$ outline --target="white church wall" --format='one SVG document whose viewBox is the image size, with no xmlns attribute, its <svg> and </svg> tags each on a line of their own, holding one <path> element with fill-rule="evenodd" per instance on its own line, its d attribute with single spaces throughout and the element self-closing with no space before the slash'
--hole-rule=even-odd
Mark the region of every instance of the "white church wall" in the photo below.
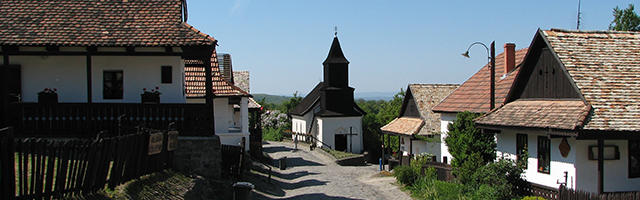
<svg viewBox="0 0 640 200">
<path fill-rule="evenodd" d="M 352 139 L 347 136 L 347 148 L 348 152 L 350 146 L 352 148 L 350 152 L 355 153 L 362 153 L 363 149 L 362 123 L 362 117 L 359 116 L 355 117 L 318 117 L 319 128 L 320 128 L 319 132 L 321 140 L 325 143 L 332 146 L 335 150 L 335 134 L 349 134 L 351 128 L 352 128 L 351 132 L 358 135 L 351 135 Z"/>
</svg>

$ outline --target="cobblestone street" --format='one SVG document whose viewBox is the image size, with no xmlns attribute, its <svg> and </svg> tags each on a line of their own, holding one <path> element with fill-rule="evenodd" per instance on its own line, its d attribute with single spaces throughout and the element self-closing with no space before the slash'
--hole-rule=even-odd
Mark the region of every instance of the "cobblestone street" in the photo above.
<svg viewBox="0 0 640 200">
<path fill-rule="evenodd" d="M 256 187 L 254 198 L 259 199 L 410 199 L 409 195 L 398 188 L 393 177 L 389 177 L 379 176 L 378 165 L 359 166 L 351 167 L 337 165 L 332 159 L 318 150 L 314 151 L 309 151 L 307 146 L 299 146 L 299 150 L 293 151 L 293 143 L 281 142 L 270 142 L 264 145 L 264 151 L 268 153 L 275 161 L 282 157 L 287 157 L 287 170 L 273 169 L 273 179 L 270 184 L 263 178 L 254 177 L 257 181 L 253 181 Z"/>
</svg>

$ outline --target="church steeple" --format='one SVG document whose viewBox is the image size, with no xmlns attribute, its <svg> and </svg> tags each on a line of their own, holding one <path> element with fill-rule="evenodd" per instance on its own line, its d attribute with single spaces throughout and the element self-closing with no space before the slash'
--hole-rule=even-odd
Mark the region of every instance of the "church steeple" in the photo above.
<svg viewBox="0 0 640 200">
<path fill-rule="evenodd" d="M 338 39 L 337 36 L 335 36 L 332 43 L 329 53 L 323 64 L 338 63 L 350 64 L 349 63 L 349 62 L 345 57 L 342 50 Z"/>
<path fill-rule="evenodd" d="M 349 61 L 345 58 L 338 39 L 336 35 L 333 40 L 330 50 L 327 57 L 323 63 L 324 67 L 324 81 L 328 86 L 333 87 L 343 88 L 348 87 L 348 67 Z"/>
</svg>

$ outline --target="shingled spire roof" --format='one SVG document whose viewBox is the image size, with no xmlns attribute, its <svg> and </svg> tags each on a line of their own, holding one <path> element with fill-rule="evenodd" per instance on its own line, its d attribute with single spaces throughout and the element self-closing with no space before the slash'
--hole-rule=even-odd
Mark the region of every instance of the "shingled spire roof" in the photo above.
<svg viewBox="0 0 640 200">
<path fill-rule="evenodd" d="M 338 39 L 336 35 L 333 40 L 329 53 L 323 64 L 336 63 L 340 63 L 349 64 L 349 62 L 345 57 L 342 50 Z"/>
</svg>

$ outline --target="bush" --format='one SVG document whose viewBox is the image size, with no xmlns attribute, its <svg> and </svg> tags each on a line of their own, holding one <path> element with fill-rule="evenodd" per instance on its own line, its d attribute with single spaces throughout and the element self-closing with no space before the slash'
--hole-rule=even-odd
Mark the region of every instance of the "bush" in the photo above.
<svg viewBox="0 0 640 200">
<path fill-rule="evenodd" d="M 397 181 L 405 185 L 409 186 L 413 185 L 419 176 L 420 171 L 416 171 L 413 167 L 407 166 L 401 165 L 403 166 L 398 166 L 393 169 L 393 173 L 396 178 Z"/>
<path fill-rule="evenodd" d="M 496 162 L 488 164 L 479 168 L 469 177 L 469 181 L 465 183 L 469 190 L 475 190 L 473 191 L 483 190 L 483 187 L 488 187 L 494 190 L 493 195 L 496 199 L 510 199 L 521 195 L 525 192 L 517 189 L 526 187 L 527 182 L 521 177 L 522 169 L 518 167 L 514 161 L 503 159 Z"/>
<path fill-rule="evenodd" d="M 424 176 L 426 177 L 421 177 L 416 181 L 414 185 L 409 187 L 413 197 L 417 199 L 427 199 L 431 200 L 450 199 L 469 199 L 465 196 L 464 189 L 464 185 L 457 183 L 440 181 Z"/>
<path fill-rule="evenodd" d="M 545 198 L 537 196 L 526 196 L 521 199 L 522 200 L 546 200 Z"/>
<path fill-rule="evenodd" d="M 269 127 L 265 127 L 263 130 L 263 140 L 268 141 L 282 141 L 283 137 L 283 128 L 277 128 Z"/>
</svg>

